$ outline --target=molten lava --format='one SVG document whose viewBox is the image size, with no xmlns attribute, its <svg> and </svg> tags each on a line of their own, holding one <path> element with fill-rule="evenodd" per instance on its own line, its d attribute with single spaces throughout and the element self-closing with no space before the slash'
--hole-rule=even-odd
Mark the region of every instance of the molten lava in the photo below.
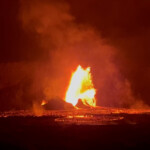
<svg viewBox="0 0 150 150">
<path fill-rule="evenodd" d="M 74 107 L 77 104 L 79 99 L 81 100 L 84 105 L 95 107 L 96 105 L 96 101 L 95 97 L 96 91 L 94 88 L 92 81 L 92 79 L 90 71 L 90 67 L 88 67 L 85 69 L 84 69 L 79 65 L 76 70 L 72 75 L 68 89 L 66 93 L 66 97 L 65 98 L 66 102 L 71 103 Z"/>
<path fill-rule="evenodd" d="M 47 101 L 43 100 L 42 99 L 41 106 L 45 106 L 43 105 L 47 104 Z"/>
</svg>

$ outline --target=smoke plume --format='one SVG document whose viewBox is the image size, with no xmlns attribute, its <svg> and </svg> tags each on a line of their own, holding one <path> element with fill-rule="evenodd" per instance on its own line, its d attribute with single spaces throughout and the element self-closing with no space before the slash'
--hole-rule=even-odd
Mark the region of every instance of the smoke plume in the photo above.
<svg viewBox="0 0 150 150">
<path fill-rule="evenodd" d="M 60 2 L 37 1 L 31 0 L 33 1 L 22 1 L 21 14 L 22 25 L 27 32 L 34 32 L 39 38 L 39 45 L 43 51 L 46 51 L 48 55 L 48 58 L 39 68 L 40 71 L 36 72 L 35 76 L 39 76 L 37 86 L 42 86 L 43 92 L 45 96 L 49 99 L 58 97 L 63 98 L 65 97 L 65 93 L 69 82 L 71 73 L 79 64 L 85 67 L 90 66 L 92 71 L 94 83 L 97 90 L 97 104 L 100 105 L 110 106 L 125 107 L 130 107 L 134 105 L 138 105 L 139 100 L 135 100 L 132 92 L 130 83 L 120 72 L 115 61 L 116 49 L 107 44 L 107 39 L 102 39 L 93 28 L 82 24 L 77 24 L 74 17 L 69 13 L 69 7 L 66 3 Z M 46 72 L 46 74 L 41 74 L 41 72 Z M 141 106 L 141 100 L 140 103 Z"/>
<path fill-rule="evenodd" d="M 7 64 L 5 68 L 9 69 L 11 68 L 12 72 L 10 73 L 10 77 L 6 77 L 6 79 L 10 79 L 10 81 L 2 81 L 2 85 L 8 84 L 5 82 L 10 82 L 9 85 L 15 85 L 24 82 L 30 85 L 26 85 L 27 91 L 22 86 L 17 90 L 18 96 L 18 101 L 23 98 L 22 103 L 25 101 L 29 104 L 35 103 L 42 100 L 42 98 L 46 98 L 48 100 L 59 98 L 64 99 L 66 91 L 67 90 L 71 74 L 76 68 L 79 65 L 86 67 L 90 66 L 93 78 L 94 85 L 97 90 L 97 105 L 105 106 L 118 107 L 143 107 L 144 105 L 142 101 L 136 98 L 133 94 L 130 83 L 120 72 L 119 68 L 117 64 L 116 59 L 117 50 L 114 46 L 109 45 L 107 39 L 102 38 L 97 31 L 93 27 L 82 24 L 77 23 L 75 18 L 70 12 L 70 8 L 68 4 L 62 1 L 57 2 L 53 1 L 43 0 L 33 0 L 29 1 L 20 1 L 20 13 L 19 17 L 21 22 L 22 27 L 26 33 L 33 37 L 37 42 L 39 48 L 42 54 L 46 55 L 45 59 L 33 61 L 29 63 L 25 62 L 11 64 Z M 28 94 L 33 96 L 28 97 Z M 34 50 L 36 56 L 36 50 Z"/>
</svg>

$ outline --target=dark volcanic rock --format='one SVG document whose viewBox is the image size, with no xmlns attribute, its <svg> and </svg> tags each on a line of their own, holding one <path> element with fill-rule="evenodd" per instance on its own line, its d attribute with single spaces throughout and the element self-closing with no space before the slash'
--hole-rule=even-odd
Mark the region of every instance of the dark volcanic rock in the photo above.
<svg viewBox="0 0 150 150">
<path fill-rule="evenodd" d="M 43 106 L 45 108 L 43 109 L 50 110 L 63 110 L 74 109 L 73 105 L 69 103 L 67 103 L 63 100 L 58 98 L 56 99 L 52 99 L 47 101 L 49 102 Z"/>
<path fill-rule="evenodd" d="M 90 108 L 90 106 L 84 105 L 81 99 L 79 99 L 77 105 L 75 105 L 79 108 Z"/>
</svg>

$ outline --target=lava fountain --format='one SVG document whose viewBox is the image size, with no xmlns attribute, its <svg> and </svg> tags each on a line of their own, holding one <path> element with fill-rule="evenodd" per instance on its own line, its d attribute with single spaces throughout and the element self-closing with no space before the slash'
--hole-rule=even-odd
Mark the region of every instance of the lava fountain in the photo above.
<svg viewBox="0 0 150 150">
<path fill-rule="evenodd" d="M 80 99 L 84 105 L 94 107 L 96 106 L 96 98 L 95 100 L 96 89 L 95 89 L 92 81 L 92 77 L 90 71 L 90 67 L 88 67 L 85 69 L 84 69 L 79 65 L 75 71 L 74 73 L 73 71 L 71 78 L 68 89 L 66 93 L 65 101 L 72 104 L 75 107 L 79 100 Z"/>
</svg>

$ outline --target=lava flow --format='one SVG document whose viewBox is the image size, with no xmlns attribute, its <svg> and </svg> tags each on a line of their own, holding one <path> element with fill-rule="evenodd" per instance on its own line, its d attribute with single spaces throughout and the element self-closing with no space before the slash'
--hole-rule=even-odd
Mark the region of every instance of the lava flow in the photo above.
<svg viewBox="0 0 150 150">
<path fill-rule="evenodd" d="M 88 67 L 85 69 L 84 69 L 79 65 L 76 70 L 77 71 L 73 72 L 68 89 L 66 93 L 65 101 L 72 104 L 75 107 L 79 100 L 80 99 L 84 105 L 95 107 L 96 105 L 96 100 L 95 98 L 96 90 L 93 85 L 92 80 L 91 74 L 90 71 L 90 67 Z"/>
</svg>

